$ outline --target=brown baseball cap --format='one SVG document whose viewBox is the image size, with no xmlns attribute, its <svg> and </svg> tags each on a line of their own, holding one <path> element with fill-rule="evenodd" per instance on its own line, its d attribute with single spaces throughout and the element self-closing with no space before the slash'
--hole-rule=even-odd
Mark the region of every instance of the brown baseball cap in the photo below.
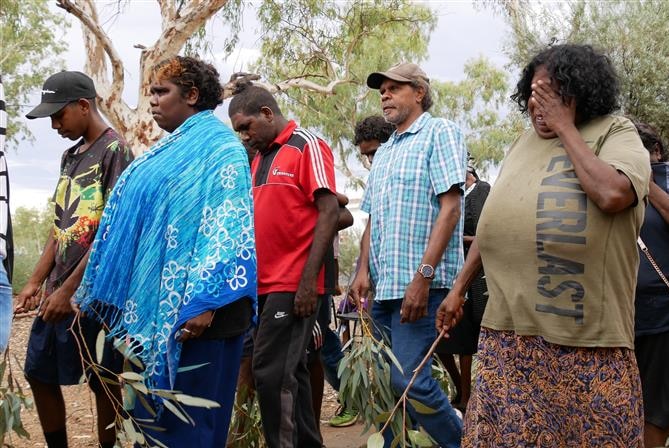
<svg viewBox="0 0 669 448">
<path fill-rule="evenodd" d="M 426 74 L 417 64 L 404 62 L 396 65 L 384 72 L 375 72 L 370 74 L 367 79 L 367 86 L 373 89 L 378 89 L 385 79 L 389 79 L 400 82 L 411 82 L 419 79 L 429 83 L 429 79 Z"/>
</svg>

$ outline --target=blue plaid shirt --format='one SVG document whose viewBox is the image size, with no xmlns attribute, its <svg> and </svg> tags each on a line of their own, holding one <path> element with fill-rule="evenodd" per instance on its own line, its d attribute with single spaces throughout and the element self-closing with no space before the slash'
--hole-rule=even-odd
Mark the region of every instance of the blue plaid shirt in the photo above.
<svg viewBox="0 0 669 448">
<path fill-rule="evenodd" d="M 402 134 L 395 132 L 386 143 L 382 145 L 376 153 L 361 206 L 362 210 L 370 215 L 370 268 L 371 278 L 376 290 L 375 300 L 401 299 L 418 268 L 428 244 L 431 231 L 440 209 L 438 195 L 446 192 L 454 185 L 463 186 L 466 178 L 467 152 L 464 138 L 458 126 L 447 120 L 433 117 L 426 111 Z M 440 262 L 435 268 L 435 276 L 430 288 L 450 288 L 463 263 L 463 233 L 464 199 L 461 199 L 461 217 Z"/>
</svg>

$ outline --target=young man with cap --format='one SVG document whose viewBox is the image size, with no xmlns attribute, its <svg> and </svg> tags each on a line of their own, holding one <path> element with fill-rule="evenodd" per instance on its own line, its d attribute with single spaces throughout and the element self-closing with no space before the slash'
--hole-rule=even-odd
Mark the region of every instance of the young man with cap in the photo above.
<svg viewBox="0 0 669 448">
<path fill-rule="evenodd" d="M 16 313 L 26 312 L 40 306 L 30 334 L 25 365 L 25 374 L 32 389 L 39 417 L 48 447 L 67 447 L 65 405 L 60 386 L 78 384 L 83 373 L 79 347 L 83 341 L 93 352 L 100 325 L 85 316 L 80 316 L 71 331 L 75 316 L 70 300 L 80 283 L 86 266 L 91 246 L 109 193 L 121 173 L 133 159 L 132 153 L 120 136 L 104 122 L 96 107 L 96 93 L 93 81 L 85 74 L 73 71 L 63 71 L 48 78 L 43 86 L 41 103 L 25 116 L 30 119 L 50 117 L 52 126 L 60 136 L 78 142 L 62 155 L 60 177 L 54 195 L 54 224 L 42 254 L 30 278 L 17 298 Z M 90 374 L 89 383 L 95 394 L 98 417 L 98 434 L 101 448 L 113 447 L 116 438 L 114 429 L 105 429 L 116 418 L 115 406 L 96 377 Z M 108 368 L 119 361 L 108 346 L 102 363 Z M 115 388 L 109 388 L 118 399 L 120 391 Z"/>
<path fill-rule="evenodd" d="M 404 391 L 413 373 L 437 336 L 434 321 L 437 308 L 463 264 L 462 222 L 463 194 L 467 164 L 467 153 L 464 138 L 459 128 L 452 122 L 431 116 L 427 111 L 432 104 L 429 80 L 417 64 L 402 63 L 384 72 L 370 74 L 366 82 L 370 88 L 379 90 L 384 119 L 397 127 L 388 141 L 376 152 L 361 207 L 370 216 L 361 242 L 360 267 L 349 291 L 357 302 L 366 297 L 373 283 L 375 296 L 371 314 L 378 328 L 385 333 L 403 370 L 392 365 L 391 382 L 397 396 Z M 432 377 L 429 366 L 421 370 L 409 393 L 409 397 L 434 411 L 430 413 L 419 413 L 409 404 L 409 413 L 441 447 L 460 447 L 462 423 L 443 391 Z M 395 436 L 387 431 L 384 437 L 388 447 Z"/>
</svg>

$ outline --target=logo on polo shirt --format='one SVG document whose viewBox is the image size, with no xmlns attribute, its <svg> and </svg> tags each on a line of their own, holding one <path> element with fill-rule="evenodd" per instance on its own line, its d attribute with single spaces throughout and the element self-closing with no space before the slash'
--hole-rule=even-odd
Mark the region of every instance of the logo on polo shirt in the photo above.
<svg viewBox="0 0 669 448">
<path fill-rule="evenodd" d="M 281 171 L 279 167 L 275 167 L 272 171 L 272 174 L 275 176 L 285 176 L 293 178 L 294 176 L 294 174 L 289 172 Z"/>
<path fill-rule="evenodd" d="M 56 93 L 56 92 L 52 90 L 45 89 L 41 91 L 42 94 L 46 94 L 49 93 L 53 94 Z"/>
</svg>

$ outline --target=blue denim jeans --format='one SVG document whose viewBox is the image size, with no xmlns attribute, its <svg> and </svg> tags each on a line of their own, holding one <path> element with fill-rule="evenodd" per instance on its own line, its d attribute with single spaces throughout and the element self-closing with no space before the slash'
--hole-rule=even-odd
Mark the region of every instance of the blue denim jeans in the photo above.
<svg viewBox="0 0 669 448">
<path fill-rule="evenodd" d="M 343 357 L 342 346 L 340 338 L 330 327 L 330 315 L 332 307 L 332 296 L 327 294 L 327 300 L 321 304 L 321 312 L 327 312 L 328 318 L 327 320 L 328 324 L 326 328 L 322 328 L 323 334 L 323 344 L 320 351 L 320 354 L 324 370 L 325 378 L 335 391 L 339 391 L 340 384 L 340 380 L 337 374 L 339 363 Z"/>
<path fill-rule="evenodd" d="M 12 289 L 9 283 L 5 269 L 2 263 L 3 260 L 0 257 L 0 355 L 4 352 L 8 345 L 11 327 L 13 312 Z"/>
<path fill-rule="evenodd" d="M 415 368 L 419 365 L 437 336 L 435 325 L 436 310 L 449 290 L 443 289 L 430 289 L 428 301 L 428 316 L 411 323 L 400 324 L 401 299 L 393 300 L 374 301 L 372 308 L 372 317 L 377 328 L 384 332 L 391 345 L 393 353 L 402 367 L 404 373 L 400 372 L 395 365 L 391 363 L 391 383 L 396 396 L 400 396 L 408 384 Z M 431 362 L 421 370 L 408 394 L 409 397 L 436 411 L 431 414 L 419 414 L 408 402 L 407 408 L 413 420 L 421 425 L 432 438 L 443 448 L 452 448 L 459 447 L 462 434 L 462 423 L 451 406 L 448 398 L 439 385 L 431 376 Z M 384 434 L 385 446 L 389 447 L 394 435 L 387 429 Z"/>
</svg>

